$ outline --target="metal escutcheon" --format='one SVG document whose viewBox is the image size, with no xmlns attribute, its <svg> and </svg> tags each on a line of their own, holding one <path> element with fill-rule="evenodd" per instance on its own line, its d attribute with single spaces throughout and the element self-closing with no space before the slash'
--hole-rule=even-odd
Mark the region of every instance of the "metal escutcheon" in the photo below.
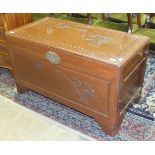
<svg viewBox="0 0 155 155">
<path fill-rule="evenodd" d="M 61 60 L 58 54 L 52 51 L 48 51 L 45 56 L 46 56 L 46 58 L 50 63 L 55 64 L 59 64 L 60 60 Z"/>
</svg>

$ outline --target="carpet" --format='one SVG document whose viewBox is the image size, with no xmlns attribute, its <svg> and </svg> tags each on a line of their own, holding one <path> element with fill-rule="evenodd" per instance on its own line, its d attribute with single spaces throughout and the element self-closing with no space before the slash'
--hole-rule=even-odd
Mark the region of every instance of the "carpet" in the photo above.
<svg viewBox="0 0 155 155">
<path fill-rule="evenodd" d="M 150 55 L 149 55 L 148 59 L 143 92 L 140 102 L 135 104 L 136 106 L 131 108 L 134 110 L 129 110 L 124 119 L 120 130 L 118 134 L 114 137 L 109 136 L 104 133 L 101 128 L 96 121 L 92 118 L 79 112 L 68 107 L 58 103 L 43 96 L 31 91 L 27 91 L 21 94 L 17 93 L 15 82 L 13 77 L 8 70 L 0 68 L 0 95 L 4 96 L 32 110 L 42 114 L 67 126 L 81 132 L 98 140 L 106 140 L 110 141 L 121 140 L 155 140 L 155 122 L 147 119 L 153 117 L 153 112 L 149 111 L 149 106 L 144 102 L 150 97 L 149 103 L 153 104 L 154 103 L 152 98 L 154 98 L 154 87 L 153 83 L 155 74 L 154 75 L 155 57 Z M 143 114 L 139 114 L 139 111 L 143 111 Z M 148 117 L 142 117 L 146 115 Z M 147 106 L 141 106 L 146 105 Z"/>
</svg>

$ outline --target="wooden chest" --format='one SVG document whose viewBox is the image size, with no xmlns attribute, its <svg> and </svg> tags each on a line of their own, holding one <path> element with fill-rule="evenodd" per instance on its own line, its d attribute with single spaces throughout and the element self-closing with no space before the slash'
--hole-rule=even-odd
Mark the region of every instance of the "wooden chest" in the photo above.
<svg viewBox="0 0 155 155">
<path fill-rule="evenodd" d="M 30 89 L 68 106 L 95 118 L 105 132 L 111 135 L 115 135 L 118 131 L 122 122 L 125 113 L 130 104 L 136 99 L 139 99 L 143 83 L 146 60 L 146 53 L 148 49 L 148 45 L 149 39 L 141 36 L 129 34 L 122 32 L 71 22 L 52 18 L 46 18 L 21 27 L 7 33 L 7 37 L 9 45 L 14 74 L 17 84 L 18 91 L 21 92 Z"/>
</svg>

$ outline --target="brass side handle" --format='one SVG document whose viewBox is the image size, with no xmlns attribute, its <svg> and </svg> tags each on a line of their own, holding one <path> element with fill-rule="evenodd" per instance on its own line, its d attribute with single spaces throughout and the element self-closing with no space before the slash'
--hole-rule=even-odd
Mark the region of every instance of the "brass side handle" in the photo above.
<svg viewBox="0 0 155 155">
<path fill-rule="evenodd" d="M 48 51 L 45 56 L 48 61 L 53 64 L 59 64 L 61 59 L 58 54 L 52 51 Z"/>
</svg>

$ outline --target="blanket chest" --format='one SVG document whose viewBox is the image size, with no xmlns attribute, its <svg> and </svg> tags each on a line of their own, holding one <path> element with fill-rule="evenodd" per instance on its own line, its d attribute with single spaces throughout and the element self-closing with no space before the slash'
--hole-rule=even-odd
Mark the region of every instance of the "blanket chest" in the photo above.
<svg viewBox="0 0 155 155">
<path fill-rule="evenodd" d="M 48 17 L 13 30 L 7 33 L 7 40 L 9 45 L 11 61 L 12 63 L 14 76 L 16 80 L 18 92 L 21 92 L 30 89 L 68 106 L 88 115 L 95 119 L 107 134 L 114 135 L 118 132 L 125 114 L 130 104 L 132 104 L 134 100 L 138 100 L 140 98 L 143 82 L 147 56 L 147 52 L 149 45 L 149 39 L 145 37 L 93 26 L 81 24 L 69 21 L 52 18 Z"/>
</svg>

